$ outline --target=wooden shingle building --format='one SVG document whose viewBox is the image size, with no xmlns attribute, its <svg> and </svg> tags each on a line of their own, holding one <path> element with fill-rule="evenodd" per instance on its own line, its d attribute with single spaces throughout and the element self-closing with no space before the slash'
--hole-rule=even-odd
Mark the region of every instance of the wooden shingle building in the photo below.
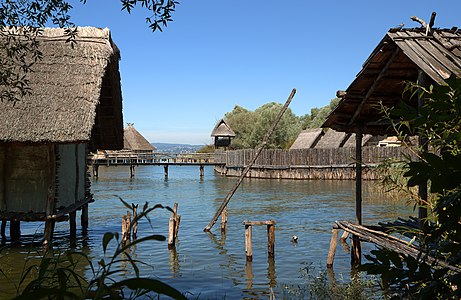
<svg viewBox="0 0 461 300">
<path fill-rule="evenodd" d="M 14 239 L 19 238 L 19 221 L 45 221 L 45 242 L 50 241 L 56 221 L 70 219 L 71 236 L 75 234 L 76 210 L 82 210 L 82 227 L 86 229 L 88 221 L 88 203 L 92 200 L 87 173 L 87 156 L 89 152 L 99 148 L 106 149 L 123 149 L 122 100 L 119 69 L 120 52 L 111 39 L 109 30 L 89 27 L 78 28 L 75 45 L 71 46 L 63 29 L 44 29 L 37 39 L 43 56 L 33 67 L 33 71 L 29 75 L 31 94 L 14 103 L 9 101 L 0 102 L 0 183 L 0 219 L 2 219 L 2 237 L 5 238 L 6 221 L 10 221 L 10 236 Z"/>
</svg>

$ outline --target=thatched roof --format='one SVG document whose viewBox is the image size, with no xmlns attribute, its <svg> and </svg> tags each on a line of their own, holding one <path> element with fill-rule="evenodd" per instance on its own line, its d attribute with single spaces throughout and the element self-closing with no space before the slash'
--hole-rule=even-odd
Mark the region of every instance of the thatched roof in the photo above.
<svg viewBox="0 0 461 300">
<path fill-rule="evenodd" d="M 385 137 L 377 136 L 375 137 L 369 134 L 364 134 L 362 137 L 362 146 L 377 146 L 379 140 L 385 139 L 383 138 Z M 342 147 L 356 147 L 356 134 L 354 133 L 352 134 L 350 134 L 350 135 L 345 142 Z M 371 141 L 371 145 L 370 143 Z"/>
<path fill-rule="evenodd" d="M 290 148 L 291 149 L 302 149 L 311 148 L 315 147 L 315 146 L 323 134 L 323 129 L 321 128 L 314 128 L 310 129 L 307 129 L 302 131 L 298 136 L 295 141 Z"/>
<path fill-rule="evenodd" d="M 133 124 L 129 123 L 127 127 L 124 130 L 124 149 L 128 150 L 143 151 L 153 151 L 157 149 L 150 143 L 134 128 Z"/>
<path fill-rule="evenodd" d="M 235 133 L 227 123 L 224 119 L 222 119 L 218 121 L 213 130 L 211 134 L 211 137 L 235 137 L 236 134 Z"/>
<path fill-rule="evenodd" d="M 315 148 L 338 148 L 342 146 L 348 137 L 347 133 L 342 132 L 334 131 L 336 130 L 328 129 L 315 146 Z"/>
<path fill-rule="evenodd" d="M 361 71 L 347 89 L 337 107 L 331 112 L 326 121 L 322 126 L 332 128 L 338 131 L 367 133 L 378 135 L 392 134 L 387 122 L 381 120 L 380 103 L 388 107 L 394 106 L 401 100 L 405 86 L 403 82 L 407 81 L 416 82 L 420 70 L 427 76 L 429 83 L 442 84 L 452 75 L 461 77 L 461 30 L 456 28 L 450 29 L 430 29 L 426 36 L 426 28 L 411 28 L 403 29 L 397 28 L 390 30 L 365 62 Z M 409 99 L 409 95 L 405 95 L 403 100 L 416 107 L 416 99 Z"/>
<path fill-rule="evenodd" d="M 15 103 L 6 101 L 0 102 L 0 142 L 47 143 L 89 142 L 92 148 L 119 149 L 123 148 L 123 137 L 122 102 L 119 69 L 118 63 L 120 58 L 120 52 L 111 39 L 109 30 L 87 27 L 78 28 L 77 42 L 72 48 L 70 43 L 66 43 L 67 37 L 62 29 L 44 29 L 42 34 L 37 38 L 43 58 L 33 66 L 33 72 L 28 74 L 32 93 Z"/>
</svg>

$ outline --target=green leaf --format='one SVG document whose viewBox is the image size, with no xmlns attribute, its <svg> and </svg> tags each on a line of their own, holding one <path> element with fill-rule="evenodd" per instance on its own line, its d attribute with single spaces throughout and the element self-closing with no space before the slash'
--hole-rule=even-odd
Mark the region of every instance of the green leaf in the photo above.
<svg viewBox="0 0 461 300">
<path fill-rule="evenodd" d="M 114 237 L 114 233 L 110 232 L 106 232 L 103 237 L 102 243 L 104 255 L 106 252 L 106 250 L 109 243 Z"/>
<path fill-rule="evenodd" d="M 165 295 L 175 299 L 183 300 L 187 300 L 187 298 L 177 290 L 169 285 L 162 282 L 158 280 L 147 278 L 132 278 L 116 282 L 109 287 L 112 289 L 119 289 L 125 287 L 132 290 L 143 290 Z"/>
</svg>

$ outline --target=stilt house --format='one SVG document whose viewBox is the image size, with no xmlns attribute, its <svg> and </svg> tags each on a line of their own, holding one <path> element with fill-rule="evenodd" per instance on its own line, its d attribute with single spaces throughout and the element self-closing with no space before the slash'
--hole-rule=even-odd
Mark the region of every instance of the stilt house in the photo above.
<svg viewBox="0 0 461 300">
<path fill-rule="evenodd" d="M 121 149 L 123 145 L 122 99 L 119 70 L 120 52 L 112 40 L 108 29 L 84 27 L 79 29 L 73 46 L 66 41 L 68 37 L 62 29 L 45 29 L 37 38 L 43 58 L 33 65 L 33 72 L 27 74 L 31 93 L 16 102 L 0 101 L 0 183 L 0 219 L 2 219 L 2 234 L 4 238 L 6 220 L 10 222 L 10 232 L 13 237 L 19 237 L 19 221 L 46 221 L 45 240 L 50 240 L 55 221 L 70 219 L 71 225 L 71 234 L 75 234 L 75 211 L 82 209 L 82 226 L 86 229 L 88 202 L 92 201 L 87 173 L 87 156 L 89 152 L 99 148 L 106 149 Z"/>
<path fill-rule="evenodd" d="M 456 27 L 449 29 L 431 28 L 434 23 L 435 14 L 432 14 L 431 22 L 427 23 L 417 18 L 411 18 L 424 25 L 419 28 L 396 28 L 390 29 L 365 62 L 361 71 L 345 92 L 338 92 L 338 96 L 342 98 L 338 105 L 330 114 L 322 126 L 346 133 L 356 133 L 356 224 L 362 224 L 362 195 L 361 191 L 362 153 L 361 142 L 364 134 L 381 135 L 394 134 L 389 122 L 383 118 L 380 106 L 393 107 L 402 101 L 416 108 L 422 100 L 417 97 L 410 98 L 409 93 L 404 93 L 405 86 L 404 81 L 416 82 L 424 86 L 445 84 L 445 80 L 452 76 L 461 77 L 461 31 Z M 360 246 L 353 248 L 353 261 L 360 263 Z M 427 187 L 420 186 L 420 199 L 427 199 Z M 419 218 L 424 220 L 426 212 L 424 207 L 419 207 Z"/>
</svg>

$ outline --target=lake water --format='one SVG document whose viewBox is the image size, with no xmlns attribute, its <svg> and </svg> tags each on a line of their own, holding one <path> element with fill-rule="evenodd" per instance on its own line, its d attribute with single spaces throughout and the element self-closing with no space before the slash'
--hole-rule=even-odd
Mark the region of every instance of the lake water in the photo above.
<svg viewBox="0 0 461 300">
<path fill-rule="evenodd" d="M 169 178 L 164 178 L 162 166 L 140 166 L 136 168 L 136 178 L 129 178 L 129 167 L 108 167 L 100 166 L 98 179 L 92 179 L 92 190 L 95 202 L 90 204 L 88 238 L 82 239 L 79 227 L 77 248 L 84 248 L 90 257 L 99 258 L 102 254 L 101 240 L 104 232 L 121 231 L 121 216 L 127 212 L 116 196 L 120 196 L 127 202 L 143 205 L 147 200 L 151 206 L 158 203 L 172 207 L 175 202 L 179 203 L 178 212 L 181 216 L 178 241 L 175 250 L 168 250 L 167 242 L 151 241 L 139 245 L 131 252 L 132 256 L 146 263 L 141 269 L 141 275 L 157 278 L 188 294 L 191 298 L 208 299 L 268 299 L 271 286 L 276 294 L 283 284 L 302 284 L 304 279 L 300 277 L 300 270 L 310 264 L 318 269 L 324 268 L 328 251 L 332 225 L 335 220 L 354 220 L 354 181 L 305 181 L 250 179 L 244 181 L 228 205 L 228 222 L 226 235 L 221 235 L 219 220 L 210 234 L 203 231 L 237 179 L 223 177 L 214 173 L 212 167 L 205 167 L 205 177 L 199 178 L 199 168 L 190 166 L 169 167 Z M 364 182 L 363 224 L 371 224 L 414 214 L 410 206 L 386 198 L 384 193 L 369 193 L 376 182 Z M 242 222 L 246 220 L 261 221 L 270 219 L 275 220 L 275 261 L 269 260 L 267 254 L 267 236 L 265 226 L 253 226 L 253 262 L 246 265 L 244 238 L 244 226 Z M 19 247 L 6 247 L 0 254 L 0 267 L 12 278 L 18 277 L 26 254 L 31 250 L 30 244 Z M 170 213 L 159 208 L 151 213 L 151 225 L 146 220 L 139 224 L 138 237 L 153 233 L 167 236 Z M 347 277 L 350 271 L 350 255 L 338 245 L 334 265 L 335 274 Z M 67 222 L 57 224 L 55 242 L 56 247 L 69 247 Z M 23 223 L 21 230 L 26 239 L 32 239 L 35 232 L 44 230 L 41 223 Z M 0 276 L 0 291 L 11 291 L 14 285 Z M 364 243 L 363 252 L 369 251 L 374 246 Z M 290 240 L 293 235 L 299 236 L 298 242 L 294 245 Z"/>
</svg>

